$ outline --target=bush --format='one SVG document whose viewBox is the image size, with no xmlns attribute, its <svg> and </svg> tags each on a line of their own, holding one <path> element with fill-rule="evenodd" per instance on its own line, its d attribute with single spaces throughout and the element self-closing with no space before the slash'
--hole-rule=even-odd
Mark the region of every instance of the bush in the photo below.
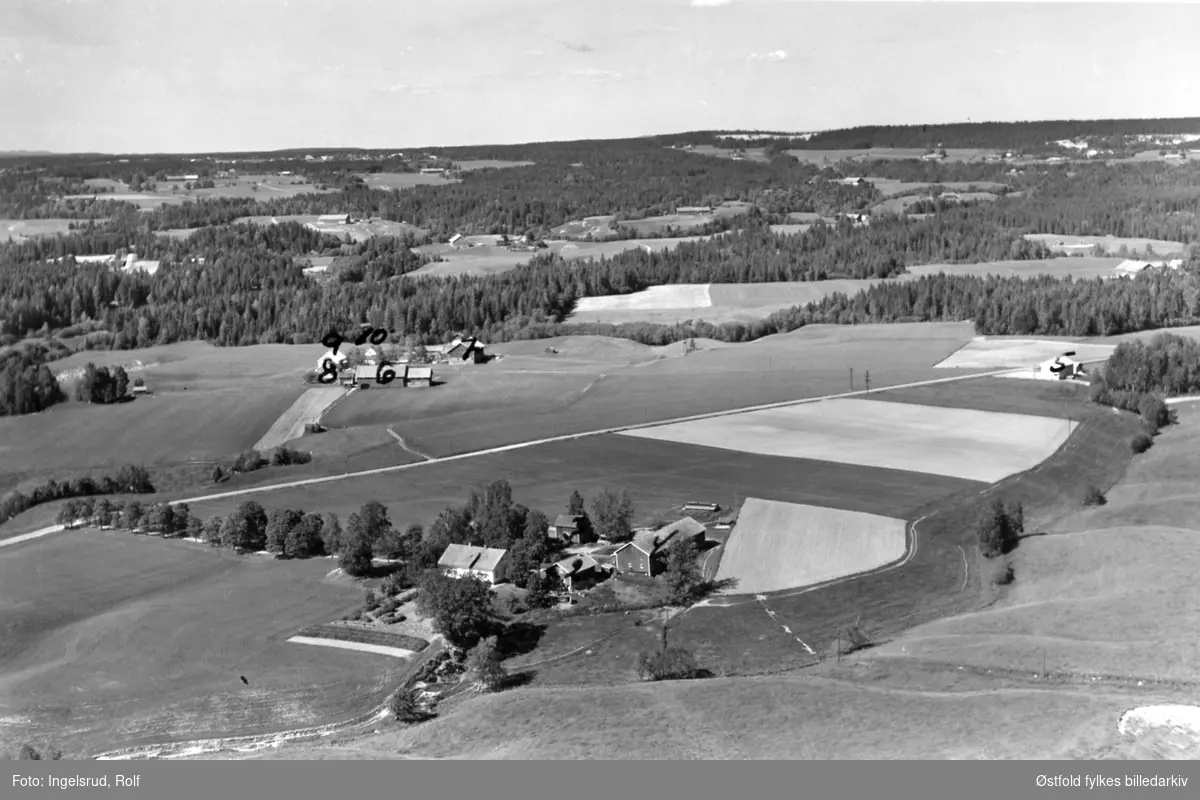
<svg viewBox="0 0 1200 800">
<path fill-rule="evenodd" d="M 391 696 L 388 701 L 388 710 L 394 717 L 396 721 L 410 723 L 421 721 L 424 717 L 415 689 L 402 687 Z"/>
<path fill-rule="evenodd" d="M 1094 485 L 1089 484 L 1086 488 L 1082 502 L 1083 506 L 1087 507 L 1092 506 L 1100 506 L 1106 504 L 1106 498 L 1104 494 L 1099 488 Z"/>
<path fill-rule="evenodd" d="M 1153 444 L 1153 440 L 1151 436 L 1146 433 L 1139 433 L 1132 437 L 1130 443 L 1131 451 L 1135 454 L 1140 454 L 1146 452 Z"/>
<path fill-rule="evenodd" d="M 993 572 L 992 579 L 993 584 L 999 586 L 1009 585 L 1013 582 L 1015 575 L 1013 567 L 1010 562 L 1009 563 L 997 564 Z"/>
<path fill-rule="evenodd" d="M 1144 395 L 1138 403 L 1138 412 L 1150 433 L 1157 433 L 1159 429 L 1170 423 L 1170 411 L 1169 407 L 1162 398 L 1154 395 Z"/>
<path fill-rule="evenodd" d="M 378 596 L 372 589 L 366 589 L 364 597 L 364 607 L 369 611 L 373 611 L 380 607 L 380 601 Z"/>
</svg>

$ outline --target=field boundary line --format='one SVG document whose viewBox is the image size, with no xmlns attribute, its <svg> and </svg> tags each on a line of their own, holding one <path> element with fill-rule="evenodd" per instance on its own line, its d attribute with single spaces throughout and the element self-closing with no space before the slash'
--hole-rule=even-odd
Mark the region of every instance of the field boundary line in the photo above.
<svg viewBox="0 0 1200 800">
<path fill-rule="evenodd" d="M 960 588 L 960 592 L 965 591 L 968 582 L 969 574 L 969 567 L 965 550 L 961 544 L 957 546 L 963 558 L 964 570 L 963 583 Z"/>
<path fill-rule="evenodd" d="M 596 640 L 586 644 L 566 653 L 550 657 L 526 664 L 515 664 L 509 665 L 511 669 L 518 671 L 522 671 L 552 662 L 568 658 L 604 642 L 616 636 L 624 631 L 619 630 L 610 633 Z"/>
</svg>

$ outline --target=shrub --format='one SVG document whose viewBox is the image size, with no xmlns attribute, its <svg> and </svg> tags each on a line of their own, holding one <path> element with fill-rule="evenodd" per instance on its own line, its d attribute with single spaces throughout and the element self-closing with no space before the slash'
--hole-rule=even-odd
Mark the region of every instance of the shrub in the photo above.
<svg viewBox="0 0 1200 800">
<path fill-rule="evenodd" d="M 1130 443 L 1131 451 L 1135 454 L 1140 454 L 1146 452 L 1153 444 L 1153 440 L 1151 436 L 1146 433 L 1138 433 L 1132 437 Z"/>
<path fill-rule="evenodd" d="M 364 596 L 364 607 L 369 611 L 373 611 L 380 607 L 380 601 L 378 595 L 372 589 L 366 589 Z"/>
<path fill-rule="evenodd" d="M 1138 412 L 1147 428 L 1152 434 L 1157 432 L 1160 428 L 1170 423 L 1170 411 L 1169 407 L 1162 398 L 1154 395 L 1144 395 L 1138 403 Z"/>
<path fill-rule="evenodd" d="M 1083 506 L 1087 507 L 1092 506 L 1100 506 L 1106 504 L 1106 498 L 1103 492 L 1095 485 L 1089 484 L 1086 488 L 1082 502 Z"/>
<path fill-rule="evenodd" d="M 1010 563 L 997 564 L 993 572 L 992 579 L 993 584 L 999 586 L 1009 585 L 1013 582 L 1015 575 L 1013 567 Z"/>
<path fill-rule="evenodd" d="M 402 687 L 391 696 L 388 701 L 388 710 L 393 716 L 396 721 L 410 723 L 421 721 L 424 716 L 415 689 Z"/>
</svg>

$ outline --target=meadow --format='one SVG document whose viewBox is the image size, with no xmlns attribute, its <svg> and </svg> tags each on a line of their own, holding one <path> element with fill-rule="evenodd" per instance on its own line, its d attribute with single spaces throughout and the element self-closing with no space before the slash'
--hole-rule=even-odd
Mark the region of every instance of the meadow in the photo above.
<svg viewBox="0 0 1200 800">
<path fill-rule="evenodd" d="M 1035 466 L 1061 445 L 1069 435 L 1070 421 L 1053 418 L 881 402 L 857 398 L 843 398 L 627 431 L 621 435 L 644 439 L 673 441 L 745 452 L 933 474 L 991 483 Z"/>
<path fill-rule="evenodd" d="M 401 662 L 388 657 L 291 644 L 284 641 L 308 625 L 335 619 L 361 603 L 362 588 L 325 579 L 333 563 L 327 560 L 283 562 L 263 557 L 243 557 L 183 541 L 168 541 L 121 532 L 88 530 L 57 534 L 0 551 L 0 624 L 5 645 L 0 655 L 0 716 L 10 723 L 0 727 L 0 747 L 7 751 L 21 741 L 51 738 L 73 754 L 142 743 L 188 739 L 232 731 L 255 733 L 351 717 L 377 704 Z"/>
<path fill-rule="evenodd" d="M 439 173 L 423 173 L 417 172 L 391 173 L 381 172 L 379 173 L 363 173 L 358 175 L 366 184 L 370 188 L 374 189 L 391 190 L 396 189 L 401 190 L 422 185 L 429 185 L 438 186 L 458 182 Z"/>
<path fill-rule="evenodd" d="M 335 403 L 346 396 L 347 390 L 340 386 L 324 387 L 307 389 L 285 412 L 278 417 L 267 432 L 255 444 L 254 449 L 265 452 L 285 444 L 304 435 L 306 424 L 319 422 L 322 416 Z"/>
<path fill-rule="evenodd" d="M 1148 247 L 1152 249 L 1155 257 L 1183 253 L 1184 243 L 1175 241 L 1109 236 L 1081 236 L 1054 234 L 1025 234 L 1024 238 L 1033 241 L 1039 241 L 1052 249 L 1067 252 L 1084 247 L 1098 246 L 1105 252 L 1114 254 L 1123 246 L 1138 257 L 1143 255 Z"/>
<path fill-rule="evenodd" d="M 32 219 L 28 220 L 6 219 L 0 219 L 0 239 L 6 240 L 11 237 L 15 242 L 38 236 L 50 236 L 69 233 L 71 224 L 80 224 L 80 220 L 61 218 L 54 218 L 50 219 Z"/>
<path fill-rule="evenodd" d="M 927 152 L 922 148 L 870 148 L 851 150 L 788 150 L 787 154 L 792 156 L 804 163 L 809 163 L 819 165 L 830 164 L 848 160 L 867 162 L 874 160 L 896 160 L 919 159 Z M 972 148 L 946 148 L 946 162 L 963 162 L 982 161 L 985 156 L 992 155 L 995 151 Z"/>
<path fill-rule="evenodd" d="M 929 194 L 923 195 L 910 195 L 890 197 L 870 208 L 873 213 L 903 213 L 911 206 L 919 202 L 933 199 Z M 964 190 L 956 193 L 960 202 L 967 203 L 987 202 L 997 200 L 999 195 L 989 192 L 973 192 Z"/>
<path fill-rule="evenodd" d="M 1106 504 L 1048 519 L 1020 544 L 1012 557 L 1017 580 L 1001 602 L 980 611 L 940 620 L 914 629 L 878 651 L 879 658 L 916 659 L 1049 674 L 1132 676 L 1147 682 L 1200 680 L 1200 648 L 1191 632 L 1200 621 L 1200 593 L 1193 580 L 1200 562 L 1195 546 L 1200 498 L 1195 486 L 1196 454 L 1200 438 L 1200 407 L 1178 406 L 1179 424 L 1165 428 L 1149 451 L 1134 458 L 1122 480 L 1108 491 Z"/>
<path fill-rule="evenodd" d="M 906 182 L 894 179 L 872 177 L 868 175 L 866 179 L 878 190 L 888 198 L 898 197 L 904 195 L 920 195 L 927 198 L 930 189 L 934 184 Z M 971 194 L 987 194 L 993 198 L 1009 188 L 1007 184 L 986 181 L 970 182 L 957 182 L 951 181 L 936 184 L 949 192 L 956 192 L 965 198 Z"/>
<path fill-rule="evenodd" d="M 214 188 L 185 189 L 186 181 L 160 181 L 153 191 L 131 192 L 128 186 L 107 180 L 104 185 L 114 190 L 96 195 L 67 195 L 66 199 L 93 198 L 129 202 L 144 208 L 151 208 L 166 204 L 177 205 L 203 198 L 216 198 L 287 197 L 330 190 L 321 190 L 301 176 L 283 176 L 272 174 L 246 174 L 233 177 L 213 178 Z"/>
<path fill-rule="evenodd" d="M 455 162 L 457 169 L 461 171 L 471 171 L 483 169 L 505 169 L 532 165 L 536 162 L 528 161 L 516 161 L 493 159 L 467 159 Z"/>
<path fill-rule="evenodd" d="M 730 592 L 754 594 L 808 586 L 879 568 L 900 559 L 906 552 L 906 523 L 901 519 L 836 509 L 748 498 L 740 509 L 737 523 L 726 543 L 717 572 L 716 581 L 731 584 Z"/>
</svg>

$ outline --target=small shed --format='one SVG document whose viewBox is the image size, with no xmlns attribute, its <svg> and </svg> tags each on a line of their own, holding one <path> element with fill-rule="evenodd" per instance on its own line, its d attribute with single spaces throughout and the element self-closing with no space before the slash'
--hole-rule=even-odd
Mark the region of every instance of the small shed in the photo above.
<svg viewBox="0 0 1200 800">
<path fill-rule="evenodd" d="M 448 243 L 453 246 L 457 246 L 463 240 L 464 236 L 460 233 L 457 233 L 449 238 Z"/>
<path fill-rule="evenodd" d="M 567 557 L 551 565 L 544 570 L 546 575 L 556 577 L 561 580 L 567 592 L 580 591 L 589 588 L 604 577 L 606 571 L 597 560 L 586 554 L 579 554 Z"/>
<path fill-rule="evenodd" d="M 1036 367 L 1035 374 L 1037 378 L 1045 380 L 1064 380 L 1073 378 L 1083 374 L 1084 370 L 1081 364 L 1068 356 L 1063 355 L 1043 362 Z"/>
</svg>

